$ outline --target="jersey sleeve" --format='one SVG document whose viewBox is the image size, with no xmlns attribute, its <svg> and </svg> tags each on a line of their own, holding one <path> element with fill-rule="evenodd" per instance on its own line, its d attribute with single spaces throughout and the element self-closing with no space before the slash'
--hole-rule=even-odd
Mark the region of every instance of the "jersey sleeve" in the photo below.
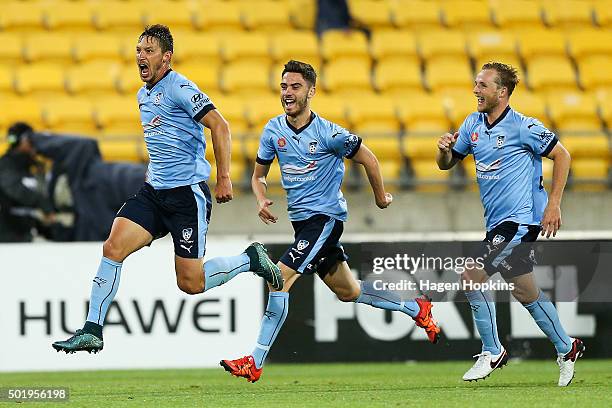
<svg viewBox="0 0 612 408">
<path fill-rule="evenodd" d="M 272 163 L 276 154 L 276 151 L 274 147 L 273 134 L 267 125 L 264 129 L 260 138 L 259 146 L 257 154 L 256 163 L 263 165 L 268 165 Z"/>
<path fill-rule="evenodd" d="M 199 89 L 193 82 L 184 80 L 177 80 L 173 87 L 173 94 L 175 102 L 184 110 L 189 113 L 194 120 L 199 122 L 207 113 L 215 108 L 209 97 L 201 91 Z"/>
<path fill-rule="evenodd" d="M 539 120 L 529 117 L 525 117 L 521 125 L 520 132 L 521 140 L 524 146 L 535 154 L 542 156 L 547 156 L 558 142 L 557 136 L 543 125 Z"/>
<path fill-rule="evenodd" d="M 353 158 L 360 148 L 363 140 L 358 136 L 351 133 L 339 125 L 331 124 L 331 134 L 328 143 L 328 147 L 339 157 L 345 157 L 349 159 Z"/>
<path fill-rule="evenodd" d="M 457 158 L 461 160 L 465 158 L 468 154 L 472 153 L 470 138 L 469 123 L 471 123 L 468 116 L 464 121 L 460 127 L 458 132 L 459 134 L 455 144 L 452 149 L 452 155 Z"/>
</svg>

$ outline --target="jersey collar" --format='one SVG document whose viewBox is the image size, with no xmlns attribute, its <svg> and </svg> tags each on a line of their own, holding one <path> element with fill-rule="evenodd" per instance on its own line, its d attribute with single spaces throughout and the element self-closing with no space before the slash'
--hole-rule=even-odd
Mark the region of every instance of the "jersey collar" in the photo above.
<svg viewBox="0 0 612 408">
<path fill-rule="evenodd" d="M 503 120 L 510 110 L 511 109 L 509 105 L 508 105 L 499 117 L 491 124 L 489 124 L 486 113 L 485 115 L 484 113 L 484 122 L 488 130 L 492 129 L 494 127 Z"/>
<path fill-rule="evenodd" d="M 299 128 L 297 128 L 290 124 L 287 118 L 287 116 L 285 116 L 286 123 L 287 125 L 296 135 L 301 133 L 304 130 L 312 123 L 316 115 L 311 110 L 311 114 L 308 122 L 303 126 Z"/>
<path fill-rule="evenodd" d="M 164 79 L 172 72 L 172 69 L 168 69 L 164 74 L 160 80 L 155 83 L 150 89 L 148 86 L 148 84 L 145 84 L 145 88 L 149 94 L 151 90 Z"/>
</svg>

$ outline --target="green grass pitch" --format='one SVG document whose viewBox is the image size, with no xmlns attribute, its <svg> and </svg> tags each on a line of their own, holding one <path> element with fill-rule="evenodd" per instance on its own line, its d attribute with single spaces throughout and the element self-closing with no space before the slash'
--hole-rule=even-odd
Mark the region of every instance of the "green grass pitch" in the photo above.
<svg viewBox="0 0 612 408">
<path fill-rule="evenodd" d="M 510 361 L 509 365 L 483 381 L 464 383 L 460 378 L 473 362 L 420 363 L 290 364 L 268 364 L 259 382 L 251 384 L 242 379 L 232 377 L 222 369 L 156 370 L 141 370 L 53 373 L 14 373 L 0 374 L 0 387 L 67 386 L 71 390 L 69 403 L 54 404 L 45 402 L 44 407 L 52 405 L 90 407 L 177 407 L 185 406 L 224 407 L 377 407 L 515 407 L 612 407 L 612 360 L 580 360 L 577 364 L 577 374 L 571 386 L 564 388 L 557 387 L 558 369 L 554 360 L 546 361 Z M 20 406 L 14 402 L 0 405 Z"/>
</svg>

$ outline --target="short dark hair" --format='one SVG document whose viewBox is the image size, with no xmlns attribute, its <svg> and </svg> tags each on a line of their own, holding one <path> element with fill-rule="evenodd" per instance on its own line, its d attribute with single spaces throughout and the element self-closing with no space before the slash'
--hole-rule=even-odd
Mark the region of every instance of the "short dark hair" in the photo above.
<svg viewBox="0 0 612 408">
<path fill-rule="evenodd" d="M 512 94 L 516 86 L 519 82 L 519 79 L 517 69 L 508 64 L 506 64 L 499 62 L 493 61 L 486 63 L 482 66 L 482 70 L 491 69 L 496 71 L 498 75 L 495 81 L 499 87 L 507 87 L 509 96 Z"/>
<path fill-rule="evenodd" d="M 145 37 L 152 37 L 157 39 L 159 43 L 162 53 L 164 53 L 168 51 L 173 52 L 173 38 L 169 28 L 167 26 L 158 24 L 146 26 L 139 38 L 139 42 Z"/>
<path fill-rule="evenodd" d="M 8 145 L 10 150 L 18 146 L 23 138 L 28 138 L 33 132 L 33 128 L 28 124 L 24 122 L 16 122 L 9 127 L 7 133 L 7 139 Z"/>
<path fill-rule="evenodd" d="M 317 75 L 314 69 L 310 64 L 294 60 L 290 60 L 284 65 L 284 69 L 281 76 L 288 72 L 301 74 L 307 83 L 308 82 L 311 86 L 315 86 L 316 84 Z"/>
</svg>

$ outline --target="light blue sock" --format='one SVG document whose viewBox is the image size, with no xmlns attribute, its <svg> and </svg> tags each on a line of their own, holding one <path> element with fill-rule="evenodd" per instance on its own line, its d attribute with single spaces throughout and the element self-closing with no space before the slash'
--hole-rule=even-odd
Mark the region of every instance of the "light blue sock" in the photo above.
<svg viewBox="0 0 612 408">
<path fill-rule="evenodd" d="M 413 300 L 404 301 L 396 294 L 390 291 L 375 289 L 372 282 L 368 281 L 360 281 L 361 293 L 355 301 L 355 303 L 361 303 L 373 306 L 374 307 L 387 310 L 400 311 L 414 318 L 419 312 L 420 308 L 417 302 Z"/>
<path fill-rule="evenodd" d="M 550 300 L 546 297 L 544 293 L 540 291 L 537 301 L 523 305 L 530 313 L 539 327 L 544 332 L 554 345 L 558 353 L 565 354 L 571 350 L 572 346 L 572 339 L 567 335 L 562 326 L 556 309 Z"/>
<path fill-rule="evenodd" d="M 93 281 L 90 298 L 89 310 L 88 312 L 87 321 L 94 323 L 100 326 L 103 325 L 107 311 L 117 292 L 120 280 L 122 263 L 113 261 L 105 257 L 102 257 L 97 273 Z"/>
<path fill-rule="evenodd" d="M 256 367 L 261 368 L 270 349 L 275 339 L 283 324 L 288 313 L 289 299 L 289 293 L 285 292 L 270 292 L 269 295 L 267 307 L 263 317 L 256 346 L 252 353 Z"/>
<path fill-rule="evenodd" d="M 496 316 L 495 303 L 488 292 L 484 292 L 480 291 L 466 291 L 465 294 L 470 304 L 474 321 L 481 338 L 483 344 L 482 351 L 489 351 L 494 355 L 501 354 L 501 344 L 499 340 L 496 323 Z"/>
<path fill-rule="evenodd" d="M 250 265 L 250 261 L 248 256 L 245 252 L 239 255 L 227 257 L 217 257 L 209 260 L 204 263 L 205 287 L 204 291 L 222 285 L 230 280 L 240 273 L 249 271 Z"/>
</svg>

